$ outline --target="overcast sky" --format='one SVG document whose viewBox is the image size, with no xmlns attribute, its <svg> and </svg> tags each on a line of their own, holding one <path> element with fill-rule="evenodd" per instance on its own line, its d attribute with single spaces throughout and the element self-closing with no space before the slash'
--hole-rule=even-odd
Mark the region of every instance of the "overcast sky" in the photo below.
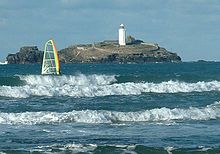
<svg viewBox="0 0 220 154">
<path fill-rule="evenodd" d="M 8 53 L 14 53 L 18 51 L 20 47 L 30 45 L 36 45 L 42 50 L 45 42 L 50 38 L 54 38 L 57 45 L 58 50 L 69 46 L 73 44 L 84 43 L 91 43 L 109 39 L 118 39 L 118 28 L 121 22 L 125 25 L 127 35 L 131 35 L 138 39 L 142 39 L 146 42 L 155 42 L 169 50 L 175 52 L 182 57 L 183 61 L 189 61 L 202 59 L 220 61 L 220 0 L 0 0 L 0 59 L 2 62 Z"/>
</svg>

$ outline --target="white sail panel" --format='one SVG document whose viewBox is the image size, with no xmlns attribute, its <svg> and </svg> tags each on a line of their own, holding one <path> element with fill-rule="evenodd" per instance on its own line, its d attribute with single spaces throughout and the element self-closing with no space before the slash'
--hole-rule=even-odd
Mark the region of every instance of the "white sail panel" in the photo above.
<svg viewBox="0 0 220 154">
<path fill-rule="evenodd" d="M 60 73 L 59 59 L 58 56 L 53 40 L 48 40 L 50 41 L 46 42 L 44 52 L 42 68 L 41 74 L 45 75 L 46 74 L 54 74 L 59 75 Z"/>
</svg>

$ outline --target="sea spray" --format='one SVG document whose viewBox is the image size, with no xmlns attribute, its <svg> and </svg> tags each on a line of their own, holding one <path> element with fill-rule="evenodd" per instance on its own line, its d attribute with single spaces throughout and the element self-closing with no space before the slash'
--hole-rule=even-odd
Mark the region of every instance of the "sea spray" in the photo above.
<svg viewBox="0 0 220 154">
<path fill-rule="evenodd" d="M 57 112 L 34 112 L 12 113 L 0 113 L 0 124 L 24 124 L 31 125 L 40 124 L 63 123 L 72 123 L 76 122 L 81 123 L 110 123 L 133 122 L 160 122 L 162 121 L 167 122 L 172 121 L 195 120 L 201 120 L 220 119 L 220 102 L 216 102 L 201 108 L 191 107 L 187 109 L 177 108 L 170 109 L 166 107 L 134 112 L 119 112 L 115 111 L 97 110 L 84 110 L 78 111 L 74 110 L 70 112 L 59 113 Z"/>
<path fill-rule="evenodd" d="M 50 96 L 48 97 L 57 96 L 85 97 L 111 96 L 109 95 L 139 95 L 143 93 L 184 93 L 197 92 L 216 91 L 220 91 L 220 81 L 215 81 L 205 82 L 203 81 L 194 83 L 190 83 L 178 81 L 165 81 L 160 83 L 146 82 L 141 82 L 137 83 L 131 82 L 120 83 L 116 83 L 116 75 L 86 75 L 80 74 L 75 76 L 46 76 L 34 75 L 20 76 L 20 79 L 27 84 L 20 86 L 0 86 L 0 96 L 6 97 L 25 98 L 32 96 Z"/>
<path fill-rule="evenodd" d="M 52 86 L 62 86 L 67 84 L 68 85 L 105 85 L 110 84 L 116 81 L 115 75 L 99 75 L 95 74 L 91 75 L 77 74 L 79 75 L 69 75 L 55 76 L 51 76 L 33 75 L 19 76 L 21 80 L 25 81 L 27 84 L 28 85 L 35 85 Z"/>
</svg>

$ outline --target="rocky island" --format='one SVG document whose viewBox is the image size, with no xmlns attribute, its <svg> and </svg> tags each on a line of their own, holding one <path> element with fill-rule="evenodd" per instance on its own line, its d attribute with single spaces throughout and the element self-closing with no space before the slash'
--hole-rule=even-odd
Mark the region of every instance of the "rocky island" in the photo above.
<svg viewBox="0 0 220 154">
<path fill-rule="evenodd" d="M 6 62 L 7 60 L 8 64 L 24 64 L 37 63 L 41 63 L 43 58 L 43 52 L 38 50 L 38 47 L 36 46 L 25 46 L 20 48 L 19 52 L 18 52 L 14 54 L 8 54 L 7 58 L 6 56 Z"/>
<path fill-rule="evenodd" d="M 168 51 L 164 48 L 160 47 L 157 43 L 145 43 L 144 41 L 136 39 L 130 35 L 126 38 L 126 32 L 124 24 L 120 24 L 118 31 L 118 40 L 108 40 L 96 43 L 90 44 L 73 45 L 59 51 L 58 52 L 61 63 L 136 63 L 159 62 L 181 62 L 181 58 L 175 53 Z M 15 54 L 9 54 L 6 58 L 9 64 L 16 64 L 37 63 L 41 63 L 43 58 L 43 52 L 38 50 L 37 46 L 28 46 L 20 48 L 20 51 Z"/>
<path fill-rule="evenodd" d="M 170 52 L 156 44 L 152 43 L 145 43 L 140 40 L 131 39 L 130 44 L 129 42 L 124 46 L 118 45 L 118 41 L 105 41 L 93 44 L 89 44 L 73 45 L 59 51 L 58 51 L 61 64 L 62 63 L 136 63 L 159 62 L 181 62 L 181 58 L 175 53 Z M 6 58 L 9 64 L 24 64 L 37 63 L 41 63 L 43 58 L 43 51 L 41 51 L 35 46 L 26 46 L 20 48 L 20 51 L 14 54 L 9 54 Z"/>
</svg>

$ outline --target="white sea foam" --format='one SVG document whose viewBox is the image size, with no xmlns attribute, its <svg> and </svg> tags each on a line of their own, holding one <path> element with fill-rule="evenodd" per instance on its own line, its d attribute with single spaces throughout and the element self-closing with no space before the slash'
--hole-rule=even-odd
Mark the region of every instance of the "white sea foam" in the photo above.
<svg viewBox="0 0 220 154">
<path fill-rule="evenodd" d="M 71 112 L 57 113 L 59 112 L 34 112 L 12 113 L 0 113 L 0 124 L 23 124 L 32 125 L 39 124 L 62 123 L 108 123 L 131 122 L 154 122 L 163 121 L 165 122 L 179 120 L 201 120 L 220 119 L 220 101 L 202 108 L 191 107 L 187 109 L 176 108 L 172 109 L 163 107 L 164 108 L 156 108 L 154 109 L 135 112 L 119 112 L 115 111 L 95 110 L 86 110 L 78 111 L 74 110 Z"/>
<path fill-rule="evenodd" d="M 166 147 L 165 150 L 166 150 L 168 154 L 172 154 L 172 151 L 176 149 L 177 148 L 171 147 Z"/>
<path fill-rule="evenodd" d="M 89 75 L 79 74 L 74 76 L 70 75 L 54 76 L 49 76 L 33 75 L 19 76 L 21 80 L 22 80 L 26 81 L 28 85 L 33 85 L 40 86 L 38 85 L 45 86 L 54 86 L 73 85 L 78 85 L 76 86 L 83 85 L 106 85 L 116 81 L 115 76 L 113 75 L 99 75 L 93 74 L 95 75 Z"/>
<path fill-rule="evenodd" d="M 97 147 L 97 145 L 95 144 L 78 144 L 72 143 L 74 144 L 66 144 L 64 145 L 56 144 L 45 146 L 39 146 L 31 150 L 31 153 L 38 152 L 51 153 L 55 153 L 50 151 L 55 150 L 57 154 L 58 153 L 62 152 L 60 153 L 62 153 L 66 150 L 71 151 L 71 153 L 90 153 L 96 149 Z"/>
<path fill-rule="evenodd" d="M 150 92 L 157 93 L 176 93 L 181 92 L 185 93 L 190 92 L 219 91 L 220 91 L 220 82 L 218 81 L 203 82 L 190 83 L 175 81 L 170 81 L 158 83 L 141 82 L 139 83 L 130 82 L 122 83 L 116 83 L 116 78 L 114 75 L 110 76 L 104 75 L 86 75 L 80 74 L 75 76 L 44 76 L 36 75 L 20 76 L 20 79 L 25 81 L 27 85 L 19 86 L 0 86 L 0 96 L 20 98 L 24 98 L 32 96 L 60 96 L 83 97 L 108 96 L 109 95 L 139 95 L 142 93 L 146 93 Z"/>
<path fill-rule="evenodd" d="M 99 147 L 111 147 L 111 152 L 114 152 L 114 147 L 116 151 L 125 154 L 123 153 L 130 154 L 138 154 L 135 151 L 136 145 L 126 145 L 108 144 L 101 145 L 93 144 L 77 144 L 73 143 L 71 144 L 67 144 L 63 145 L 61 144 L 57 144 L 46 146 L 39 146 L 30 151 L 33 152 L 38 152 L 53 153 L 50 151 L 54 150 L 59 153 L 62 153 L 66 151 L 67 150 L 68 152 L 71 151 L 71 153 L 94 153 L 94 149 L 95 150 Z M 100 151 L 99 149 L 98 151 Z"/>
</svg>

